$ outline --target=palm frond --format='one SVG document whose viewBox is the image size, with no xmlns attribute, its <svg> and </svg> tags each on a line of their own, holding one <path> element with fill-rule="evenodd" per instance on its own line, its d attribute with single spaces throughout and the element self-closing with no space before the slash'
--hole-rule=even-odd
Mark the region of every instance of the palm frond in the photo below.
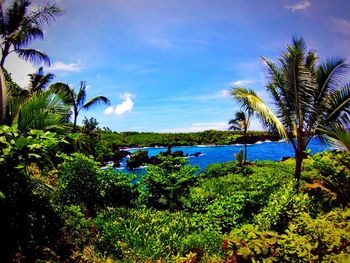
<svg viewBox="0 0 350 263">
<path fill-rule="evenodd" d="M 4 36 L 5 34 L 6 36 L 6 27 L 4 13 L 3 5 L 3 1 L 0 1 L 0 34 Z"/>
<path fill-rule="evenodd" d="M 265 65 L 267 65 L 268 73 L 270 77 L 270 81 L 277 84 L 275 85 L 278 87 L 283 87 L 284 85 L 284 78 L 283 73 L 278 66 L 267 58 L 265 57 L 261 57 L 262 60 Z"/>
<path fill-rule="evenodd" d="M 100 104 L 110 105 L 110 102 L 108 98 L 104 96 L 97 96 L 93 98 L 92 98 L 87 102 L 83 105 L 83 108 L 87 110 L 91 108 L 93 106 L 97 104 L 102 103 Z"/>
<path fill-rule="evenodd" d="M 31 93 L 38 92 L 40 92 L 44 90 L 56 75 L 52 74 L 53 73 L 44 74 L 43 67 L 40 67 L 37 72 L 32 74 L 28 74 L 28 75 L 30 79 L 30 89 Z"/>
<path fill-rule="evenodd" d="M 5 124 L 6 114 L 6 99 L 8 95 L 7 94 L 7 88 L 4 74 L 3 73 L 1 66 L 0 68 L 0 106 L 0 124 Z"/>
<path fill-rule="evenodd" d="M 312 72 L 316 72 L 315 66 L 316 68 L 317 59 L 318 59 L 315 52 L 314 51 L 310 51 L 307 56 L 306 59 L 305 63 L 307 68 L 308 68 L 308 70 Z"/>
<path fill-rule="evenodd" d="M 27 61 L 29 61 L 37 64 L 42 62 L 47 65 L 50 65 L 50 60 L 46 53 L 33 49 L 16 49 L 15 51 L 19 56 L 20 57 Z"/>
<path fill-rule="evenodd" d="M 338 88 L 342 81 L 349 66 L 346 64 L 344 59 L 328 59 L 328 60 L 319 66 L 317 70 L 317 80 L 319 87 L 318 93 L 318 97 L 321 98 L 325 96 L 330 91 L 334 91 Z"/>
<path fill-rule="evenodd" d="M 331 125 L 326 126 L 328 127 L 322 126 L 318 127 L 319 135 L 321 141 L 330 143 L 332 147 L 339 150 L 350 151 L 350 132 L 346 130 L 344 126 L 342 124 L 338 123 L 334 123 Z"/>
<path fill-rule="evenodd" d="M 49 90 L 56 94 L 59 93 L 65 94 L 63 100 L 65 103 L 70 105 L 74 103 L 74 91 L 66 84 L 61 82 L 57 82 L 57 83 L 52 84 L 49 86 Z"/>
<path fill-rule="evenodd" d="M 349 115 L 350 113 L 350 84 L 345 84 L 342 88 L 331 93 L 325 98 L 326 105 L 325 106 L 325 114 L 324 123 L 331 123 L 339 121 L 339 117 L 343 114 L 345 113 Z"/>
<path fill-rule="evenodd" d="M 76 95 L 76 100 L 75 98 L 76 103 L 79 108 L 83 107 L 84 103 L 85 103 L 86 95 L 86 85 L 85 81 L 81 81 L 80 83 L 80 87 L 78 93 Z"/>
<path fill-rule="evenodd" d="M 27 131 L 31 129 L 49 130 L 56 129 L 65 129 L 67 124 L 66 121 L 69 108 L 63 101 L 64 94 L 60 93 L 56 94 L 51 91 L 47 91 L 40 93 L 33 96 L 31 98 L 21 105 L 20 109 L 14 121 L 18 124 L 18 129 L 22 131 Z"/>
<path fill-rule="evenodd" d="M 228 124 L 230 125 L 228 129 L 231 130 L 235 130 L 239 131 L 243 129 L 241 127 L 240 125 L 236 119 L 233 119 L 229 120 Z"/>
<path fill-rule="evenodd" d="M 43 5 L 39 7 L 36 11 L 32 12 L 28 17 L 28 21 L 35 24 L 40 27 L 41 27 L 46 24 L 49 24 L 56 19 L 56 17 L 64 13 L 64 10 L 60 8 L 55 4 L 51 4 L 47 2 Z"/>
<path fill-rule="evenodd" d="M 14 45 L 14 48 L 17 49 L 26 46 L 31 42 L 36 39 L 41 39 L 41 41 L 44 37 L 43 31 L 39 28 L 38 27 L 28 26 L 29 27 L 22 26 L 20 30 L 15 32 L 9 36 L 9 37 Z"/>
<path fill-rule="evenodd" d="M 250 114 L 248 117 L 245 112 L 241 111 L 237 111 L 235 114 L 235 118 L 230 120 L 229 123 L 230 125 L 229 130 L 247 130 L 249 126 L 250 120 Z"/>
<path fill-rule="evenodd" d="M 307 63 L 307 56 L 306 52 L 307 46 L 302 37 L 298 39 L 293 39 L 293 45 L 289 45 L 281 58 L 283 62 L 283 68 L 285 79 L 285 84 L 281 91 L 283 98 L 287 103 L 287 109 L 290 111 L 291 115 L 295 117 L 293 121 L 297 124 L 298 129 L 303 130 L 308 123 L 308 119 L 312 114 L 313 110 L 312 106 L 314 103 L 314 94 L 317 89 L 317 85 L 314 72 L 309 69 Z"/>
<path fill-rule="evenodd" d="M 334 148 L 345 151 L 350 151 L 350 132 L 347 132 L 343 130 L 344 131 L 336 131 L 335 136 L 329 138 L 330 143 L 332 146 Z"/>
<path fill-rule="evenodd" d="M 20 1 L 14 1 L 13 4 L 6 9 L 4 19 L 6 27 L 6 35 L 9 35 L 18 30 L 20 27 L 31 3 L 30 1 L 26 0 L 22 0 Z"/>
<path fill-rule="evenodd" d="M 248 109 L 252 109 L 264 123 L 266 125 L 270 127 L 273 126 L 276 130 L 282 137 L 287 138 L 287 134 L 286 129 L 274 113 L 263 100 L 261 100 L 253 90 L 248 90 L 243 88 L 235 87 L 231 92 L 235 99 L 242 104 L 243 108 Z"/>
</svg>

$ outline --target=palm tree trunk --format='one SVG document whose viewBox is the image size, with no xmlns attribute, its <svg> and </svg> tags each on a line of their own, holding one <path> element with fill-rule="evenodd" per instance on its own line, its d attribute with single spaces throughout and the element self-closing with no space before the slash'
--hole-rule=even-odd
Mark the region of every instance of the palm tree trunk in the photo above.
<svg viewBox="0 0 350 263">
<path fill-rule="evenodd" d="M 5 124 L 5 104 L 4 99 L 5 93 L 4 95 L 5 83 L 4 76 L 3 74 L 2 67 L 0 67 L 0 125 Z"/>
<path fill-rule="evenodd" d="M 77 121 L 78 113 L 74 112 L 74 119 L 73 128 L 73 132 L 77 131 L 76 130 L 76 125 Z"/>
<path fill-rule="evenodd" d="M 6 58 L 9 53 L 10 45 L 8 42 L 5 42 L 4 47 L 2 52 L 2 56 L 0 64 L 1 68 L 3 68 L 4 67 L 4 63 Z"/>
<path fill-rule="evenodd" d="M 244 163 L 246 163 L 247 159 L 247 131 L 245 128 L 244 133 L 244 142 L 245 146 L 244 159 Z"/>
<path fill-rule="evenodd" d="M 296 162 L 295 173 L 296 185 L 296 189 L 299 189 L 300 183 L 301 174 L 302 168 L 302 164 L 304 156 L 304 145 L 302 137 L 302 133 L 300 130 L 297 135 L 297 139 L 296 158 Z"/>
</svg>

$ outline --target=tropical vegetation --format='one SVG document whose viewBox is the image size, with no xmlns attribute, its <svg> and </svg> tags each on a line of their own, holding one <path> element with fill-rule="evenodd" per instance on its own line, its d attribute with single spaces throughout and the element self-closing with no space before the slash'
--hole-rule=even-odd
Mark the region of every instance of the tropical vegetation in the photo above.
<svg viewBox="0 0 350 263">
<path fill-rule="evenodd" d="M 232 94 L 237 101 L 241 103 L 244 108 L 251 111 L 259 117 L 266 128 L 277 132 L 283 137 L 289 140 L 293 146 L 295 153 L 296 164 L 295 169 L 295 177 L 299 182 L 302 169 L 302 163 L 305 158 L 305 151 L 313 136 L 324 136 L 324 130 L 332 129 L 332 125 L 337 125 L 345 129 L 344 125 L 350 122 L 349 116 L 350 104 L 350 89 L 349 84 L 343 84 L 342 80 L 348 66 L 343 59 L 328 60 L 325 62 L 318 64 L 318 59 L 314 51 L 309 51 L 303 37 L 299 38 L 293 38 L 292 42 L 282 54 L 277 63 L 275 63 L 264 57 L 262 58 L 267 67 L 269 75 L 269 82 L 266 87 L 266 91 L 270 94 L 275 103 L 273 108 L 269 107 L 262 99 L 258 97 L 254 90 L 248 90 L 244 88 L 238 87 L 233 88 Z"/>
<path fill-rule="evenodd" d="M 348 133 L 343 127 L 348 123 L 349 87 L 340 85 L 339 76 L 346 68 L 343 60 L 329 61 L 318 66 L 314 52 L 307 52 L 304 39 L 294 39 L 277 64 L 265 59 L 271 78 L 267 88 L 275 100 L 277 106 L 270 108 L 251 90 L 236 87 L 232 92 L 248 115 L 237 113 L 231 125 L 243 130 L 243 140 L 266 137 L 266 133 L 247 132 L 251 115 L 258 115 L 269 130 L 291 140 L 297 158 L 278 162 L 260 161 L 243 164 L 241 157 L 226 163 L 211 164 L 203 171 L 188 164 L 186 159 L 172 156 L 169 152 L 158 157 L 159 164 L 149 165 L 144 176 L 123 173 L 113 168 L 101 169 L 100 161 L 117 158 L 122 146 L 174 145 L 213 144 L 227 144 L 241 139 L 242 131 L 208 131 L 200 133 L 178 134 L 136 133 L 131 132 L 115 133 L 106 128 L 100 129 L 96 118 L 84 119 L 82 128 L 77 125 L 77 117 L 82 109 L 87 109 L 99 102 L 108 104 L 109 100 L 102 95 L 86 101 L 86 87 L 83 81 L 78 92 L 63 83 L 50 84 L 54 75 L 46 74 L 40 69 L 32 75 L 30 87 L 19 87 L 1 65 L 0 124 L 0 262 L 348 262 L 350 258 L 350 159 Z M 41 36 L 42 25 L 52 21 L 62 11 L 55 5 L 45 4 L 36 11 L 30 11 L 30 1 L 16 0 L 5 11 L 2 1 L 0 12 L 2 40 L 2 60 L 6 59 L 11 47 L 26 59 L 43 58 L 39 53 L 23 49 L 33 38 Z M 329 138 L 340 146 L 338 150 L 308 155 L 304 151 L 313 135 Z M 73 106 L 73 125 L 68 121 Z M 299 188 L 294 188 L 297 180 Z"/>
<path fill-rule="evenodd" d="M 75 93 L 74 88 L 69 87 L 67 84 L 58 82 L 50 86 L 51 90 L 56 93 L 63 92 L 65 95 L 64 101 L 68 104 L 72 106 L 73 122 L 73 131 L 76 131 L 77 120 L 79 113 L 82 109 L 87 110 L 99 103 L 103 103 L 109 106 L 110 102 L 109 99 L 102 95 L 94 97 L 85 102 L 86 98 L 86 83 L 83 81 L 81 81 L 79 90 Z"/>
<path fill-rule="evenodd" d="M 229 126 L 230 124 L 229 130 L 238 130 L 243 131 L 244 143 L 244 149 L 245 147 L 244 154 L 244 160 L 246 163 L 247 159 L 247 142 L 246 137 L 247 139 L 247 133 L 250 123 L 251 113 L 249 112 L 248 116 L 245 112 L 241 111 L 239 111 L 235 113 L 235 118 L 230 120 L 229 122 Z"/>
</svg>

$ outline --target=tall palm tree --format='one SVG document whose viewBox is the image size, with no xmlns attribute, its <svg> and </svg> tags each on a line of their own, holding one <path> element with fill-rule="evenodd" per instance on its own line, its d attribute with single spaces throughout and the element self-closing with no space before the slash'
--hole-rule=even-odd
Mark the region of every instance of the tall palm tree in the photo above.
<svg viewBox="0 0 350 263">
<path fill-rule="evenodd" d="M 2 0 L 0 2 L 0 27 L 1 43 L 0 45 L 2 53 L 0 62 L 0 66 L 3 67 L 6 59 L 9 54 L 13 52 L 17 53 L 20 57 L 27 61 L 36 62 L 44 62 L 47 64 L 51 63 L 48 57 L 44 52 L 30 48 L 25 48 L 29 43 L 35 39 L 43 39 L 43 26 L 52 22 L 59 15 L 64 11 L 54 4 L 47 3 L 40 6 L 34 11 L 30 11 L 31 4 L 31 0 L 15 0 L 6 10 Z"/>
<path fill-rule="evenodd" d="M 52 80 L 55 76 L 54 74 L 50 73 L 44 74 L 44 72 L 43 67 L 40 67 L 36 73 L 28 74 L 28 75 L 30 79 L 29 92 L 32 94 L 39 93 L 46 89 L 48 85 Z"/>
<path fill-rule="evenodd" d="M 244 153 L 244 162 L 246 162 L 247 158 L 247 131 L 249 127 L 251 114 L 245 115 L 247 114 L 243 111 L 239 111 L 235 113 L 235 118 L 230 120 L 229 123 L 230 125 L 229 130 L 234 130 L 243 131 L 244 139 L 244 144 L 245 148 Z"/>
<path fill-rule="evenodd" d="M 292 42 L 282 54 L 277 63 L 274 63 L 268 59 L 263 57 L 263 61 L 266 65 L 270 78 L 265 90 L 273 97 L 275 113 L 254 91 L 238 87 L 234 88 L 231 93 L 237 101 L 241 103 L 246 109 L 254 109 L 255 114 L 260 118 L 262 122 L 268 129 L 276 131 L 283 137 L 289 140 L 294 148 L 296 161 L 295 174 L 298 188 L 302 167 L 302 163 L 305 156 L 304 152 L 313 136 L 324 134 L 322 129 L 333 123 L 343 124 L 344 123 L 349 123 L 350 103 L 350 89 L 349 84 L 343 84 L 341 80 L 343 75 L 348 67 L 343 59 L 333 60 L 328 60 L 324 63 L 318 64 L 316 54 L 312 51 L 307 51 L 307 46 L 303 38 L 293 38 Z"/>
<path fill-rule="evenodd" d="M 80 82 L 80 87 L 77 93 L 75 93 L 74 89 L 69 87 L 67 84 L 60 82 L 51 85 L 49 88 L 55 92 L 63 91 L 66 95 L 66 97 L 65 102 L 71 106 L 73 108 L 71 108 L 73 115 L 74 120 L 73 121 L 73 131 L 77 130 L 76 129 L 77 118 L 79 114 L 79 113 L 82 109 L 87 110 L 99 103 L 104 103 L 102 104 L 110 105 L 110 102 L 108 98 L 104 96 L 97 96 L 92 98 L 86 102 L 85 103 L 86 97 L 86 83 L 83 81 Z"/>
</svg>

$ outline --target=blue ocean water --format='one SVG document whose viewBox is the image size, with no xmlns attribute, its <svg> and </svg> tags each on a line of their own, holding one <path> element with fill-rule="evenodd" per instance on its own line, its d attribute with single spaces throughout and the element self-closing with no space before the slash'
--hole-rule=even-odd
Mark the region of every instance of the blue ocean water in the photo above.
<svg viewBox="0 0 350 263">
<path fill-rule="evenodd" d="M 184 155 L 188 154 L 189 155 L 198 152 L 203 153 L 197 157 L 189 157 L 188 160 L 190 165 L 199 165 L 201 170 L 205 169 L 210 164 L 230 161 L 235 160 L 235 156 L 242 148 L 244 151 L 244 145 L 229 145 L 225 146 L 189 146 L 173 147 L 172 152 L 180 150 L 184 152 Z M 269 160 L 278 161 L 285 157 L 293 157 L 294 155 L 293 145 L 284 141 L 272 142 L 265 141 L 267 142 L 259 142 L 252 145 L 248 145 L 248 160 L 252 161 L 261 160 Z M 330 149 L 330 146 L 322 143 L 316 138 L 313 138 L 308 147 L 312 154 Z M 148 151 L 148 155 L 151 157 L 167 150 L 165 147 L 159 147 L 155 148 L 142 148 L 142 150 Z M 123 160 L 121 169 L 125 172 L 129 173 L 144 174 L 146 170 L 142 168 L 133 170 L 129 170 L 125 168 L 126 160 Z M 139 149 L 129 149 L 130 153 Z"/>
</svg>

